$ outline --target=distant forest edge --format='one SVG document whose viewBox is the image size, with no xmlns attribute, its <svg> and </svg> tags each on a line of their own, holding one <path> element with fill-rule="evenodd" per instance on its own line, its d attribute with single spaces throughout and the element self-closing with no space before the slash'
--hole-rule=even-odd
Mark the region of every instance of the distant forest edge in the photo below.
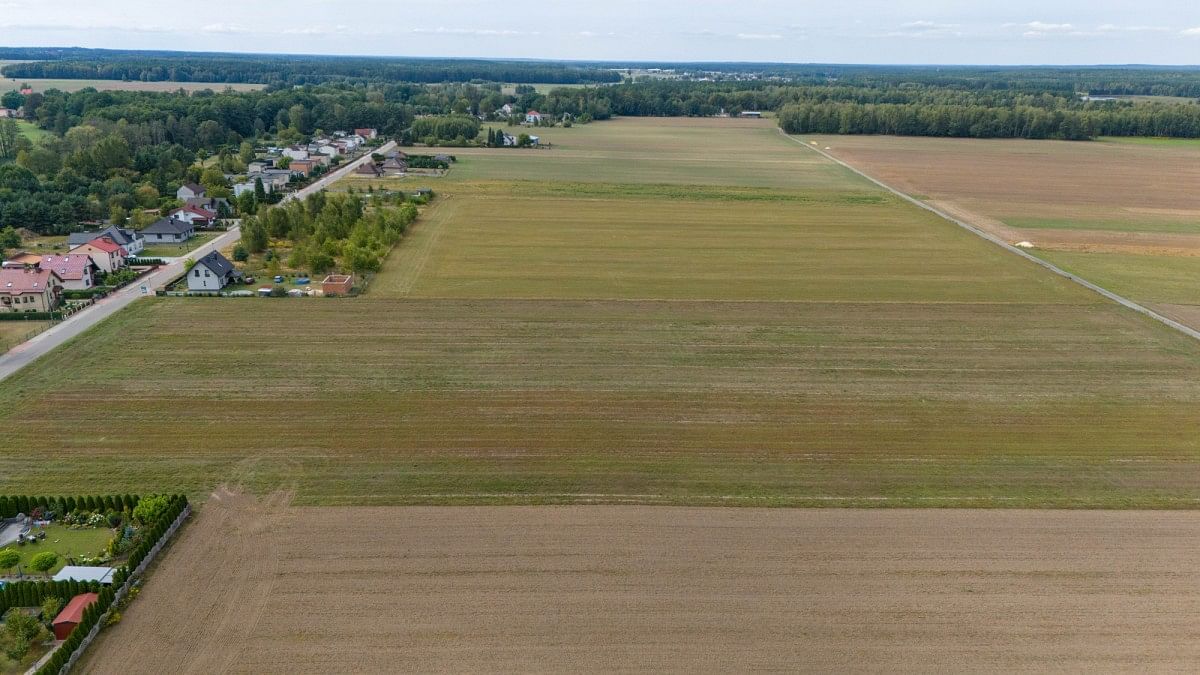
<svg viewBox="0 0 1200 675">
<path fill-rule="evenodd" d="M 7 65 L 1 72 L 8 78 L 91 79 L 264 84 L 270 86 L 291 86 L 342 81 L 357 82 L 400 82 L 429 83 L 483 81 L 516 83 L 580 84 L 618 82 L 622 77 L 613 70 L 558 62 L 457 59 L 436 59 L 365 57 L 218 54 L 78 49 L 28 49 L 0 48 L 0 59 L 34 61 Z"/>
<path fill-rule="evenodd" d="M 420 116 L 454 114 L 491 120 L 505 103 L 518 112 L 535 109 L 551 119 L 603 120 L 613 116 L 710 116 L 755 111 L 773 112 L 787 133 L 876 134 L 959 137 L 1083 140 L 1103 136 L 1200 137 L 1200 67 L 962 67 L 715 63 L 673 64 L 221 54 L 76 49 L 0 49 L 0 59 L 44 59 L 5 66 L 2 73 L 9 78 L 164 80 L 268 84 L 265 92 L 198 92 L 187 105 L 173 93 L 135 93 L 36 98 L 26 103 L 32 122 L 61 136 L 71 127 L 94 120 L 157 125 L 173 131 L 159 136 L 186 147 L 231 143 L 290 125 L 290 109 L 297 104 L 322 121 L 318 128 L 376 127 L 390 135 L 400 135 Z M 546 90 L 525 86 L 535 83 L 577 85 Z M 516 92 L 505 90 L 500 83 L 517 83 Z M 1151 97 L 1133 102 L 1116 96 Z"/>
</svg>

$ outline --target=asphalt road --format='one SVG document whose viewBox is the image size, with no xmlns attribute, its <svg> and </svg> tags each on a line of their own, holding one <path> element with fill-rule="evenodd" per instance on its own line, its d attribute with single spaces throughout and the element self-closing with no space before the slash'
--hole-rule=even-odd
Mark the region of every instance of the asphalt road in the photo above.
<svg viewBox="0 0 1200 675">
<path fill-rule="evenodd" d="M 0 381 L 4 380 L 27 365 L 142 297 L 152 296 L 157 288 L 182 274 L 186 258 L 197 259 L 210 252 L 231 245 L 240 238 L 240 228 L 234 227 L 225 233 L 135 282 L 99 301 L 91 307 L 76 314 L 25 342 L 12 348 L 0 357 Z M 370 159 L 369 153 L 308 186 L 286 196 L 284 201 L 302 199 L 315 192 L 324 189 Z M 394 141 L 379 147 L 375 152 L 385 152 L 395 147 Z"/>
</svg>

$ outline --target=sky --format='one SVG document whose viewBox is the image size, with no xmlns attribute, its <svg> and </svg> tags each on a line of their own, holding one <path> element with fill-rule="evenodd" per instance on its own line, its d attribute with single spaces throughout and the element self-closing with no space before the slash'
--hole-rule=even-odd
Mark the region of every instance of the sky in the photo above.
<svg viewBox="0 0 1200 675">
<path fill-rule="evenodd" d="M 1008 0 L 1001 2 L 934 0 L 721 0 L 618 0 L 511 2 L 468 0 L 192 0 L 0 0 L 0 45 L 281 53 L 562 59 L 907 64 L 1200 64 L 1200 0 Z"/>
</svg>

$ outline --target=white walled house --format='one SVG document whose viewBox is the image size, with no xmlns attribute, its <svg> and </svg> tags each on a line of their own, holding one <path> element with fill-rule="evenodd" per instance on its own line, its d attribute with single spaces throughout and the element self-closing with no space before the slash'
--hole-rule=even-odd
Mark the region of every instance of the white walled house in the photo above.
<svg viewBox="0 0 1200 675">
<path fill-rule="evenodd" d="M 240 279 L 242 275 L 229 260 L 215 250 L 198 260 L 187 273 L 188 291 L 207 291 L 212 292 L 219 291 L 232 281 Z"/>
<path fill-rule="evenodd" d="M 206 197 L 206 190 L 203 186 L 193 183 L 184 183 L 177 191 L 177 199 L 184 201 L 191 198 Z"/>
</svg>

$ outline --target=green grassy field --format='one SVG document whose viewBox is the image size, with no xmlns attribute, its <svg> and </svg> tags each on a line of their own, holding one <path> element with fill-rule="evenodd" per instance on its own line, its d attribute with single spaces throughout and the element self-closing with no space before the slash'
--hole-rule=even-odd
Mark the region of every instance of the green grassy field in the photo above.
<svg viewBox="0 0 1200 675">
<path fill-rule="evenodd" d="M 1049 251 L 1035 251 L 1037 255 L 1071 272 L 1083 275 L 1090 280 L 1117 293 L 1142 302 L 1184 304 L 1200 304 L 1200 257 L 1177 257 L 1107 253 L 1080 253 Z"/>
<path fill-rule="evenodd" d="M 36 142 L 51 135 L 51 132 L 46 131 L 36 126 L 34 123 L 23 120 L 17 120 L 18 127 L 22 135 L 31 141 Z"/>
<path fill-rule="evenodd" d="M 10 546 L 21 555 L 20 566 L 25 567 L 34 556 L 45 551 L 51 551 L 58 554 L 58 563 L 48 572 L 51 576 L 68 564 L 67 556 L 96 556 L 101 555 L 114 535 L 113 531 L 105 528 L 71 529 L 62 525 L 55 524 L 46 526 L 47 540 L 20 546 L 14 544 Z M 26 567 L 26 574 L 30 573 Z"/>
<path fill-rule="evenodd" d="M 1085 219 L 1046 219 L 1022 217 L 1004 218 L 1004 223 L 1012 227 L 1027 229 L 1074 230 L 1092 230 L 1116 232 L 1149 232 L 1195 234 L 1200 234 L 1200 220 L 1190 221 L 1155 221 L 1142 218 L 1131 218 L 1119 220 Z"/>
<path fill-rule="evenodd" d="M 554 131 L 553 150 L 467 150 L 447 177 L 377 181 L 376 187 L 433 186 L 439 194 L 360 299 L 144 299 L 0 386 L 0 446 L 22 448 L 21 456 L 0 456 L 0 490 L 207 491 L 224 481 L 263 491 L 292 487 L 300 504 L 614 503 L 842 506 L 1196 507 L 1200 475 L 1200 345 L 898 200 L 777 134 L 769 123 L 734 120 L 625 120 Z"/>
<path fill-rule="evenodd" d="M 205 494 L 214 483 L 230 481 L 260 490 L 294 487 L 299 502 L 321 504 L 618 502 L 787 505 L 1189 506 L 1199 490 L 1200 361 L 1188 340 L 1112 306 L 972 303 L 756 303 L 541 301 L 156 299 L 141 302 L 0 389 L 0 441 L 23 452 L 0 458 L 0 491 L 179 489 Z M 75 387 L 61 387 L 63 372 L 72 372 Z M 72 424 L 60 425 L 61 410 L 71 410 Z"/>
</svg>

